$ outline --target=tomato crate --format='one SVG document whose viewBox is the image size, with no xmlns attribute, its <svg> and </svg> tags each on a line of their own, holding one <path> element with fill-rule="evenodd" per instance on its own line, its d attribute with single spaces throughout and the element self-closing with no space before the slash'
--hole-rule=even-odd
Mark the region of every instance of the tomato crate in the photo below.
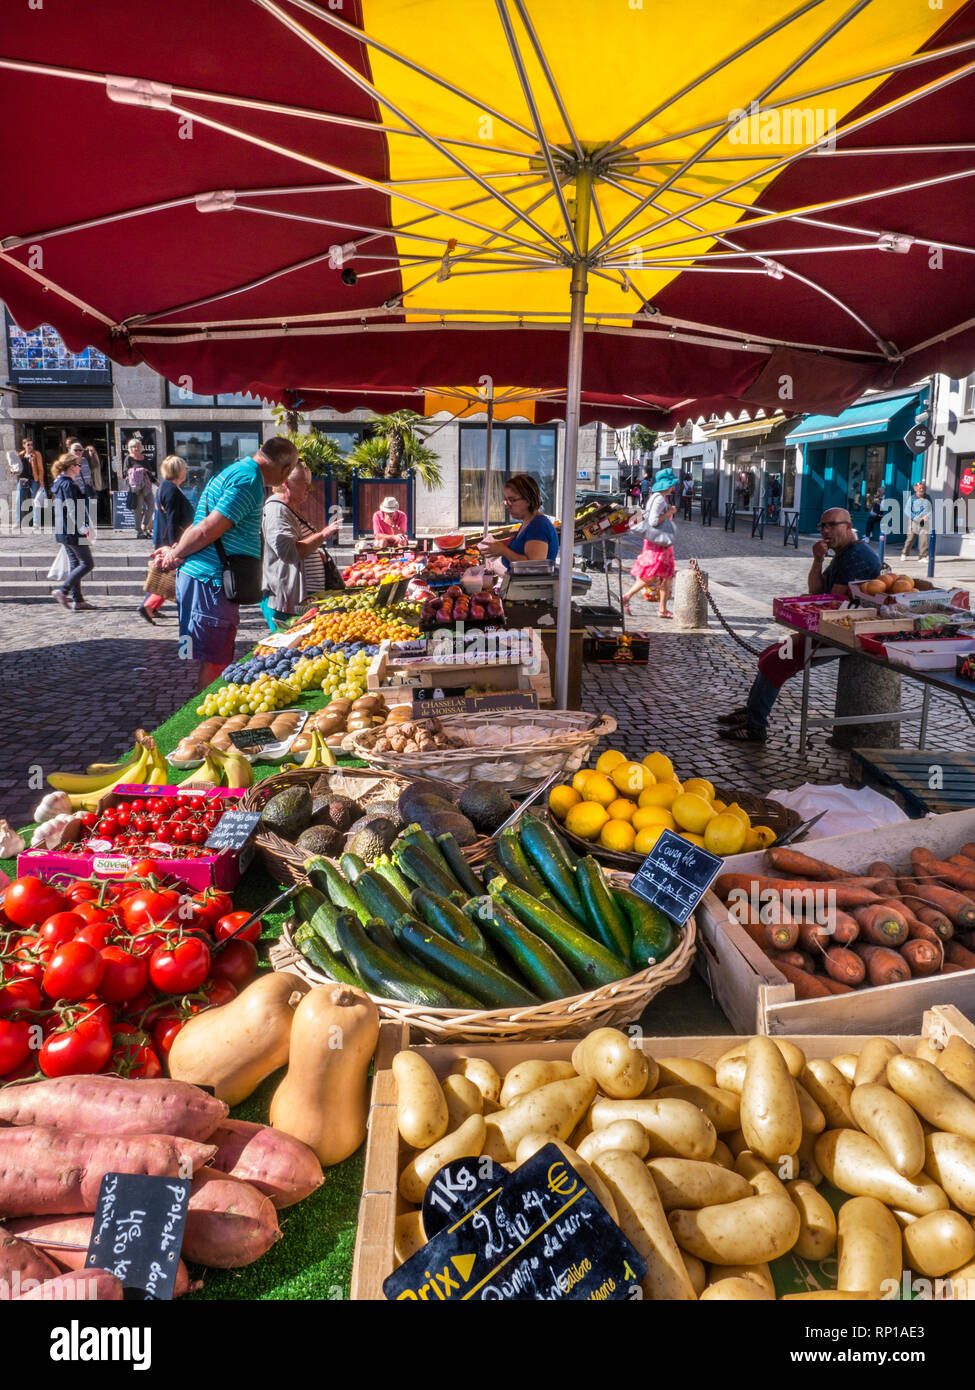
<svg viewBox="0 0 975 1390">
<path fill-rule="evenodd" d="M 27 849 L 18 856 L 16 873 L 38 875 L 47 880 L 66 875 L 74 877 L 124 877 L 138 860 L 145 857 L 143 847 L 133 847 L 117 852 L 106 841 L 98 841 L 95 850 L 80 853 L 68 850 L 69 840 L 54 848 Z M 186 859 L 159 854 L 154 860 L 160 874 L 182 882 L 195 891 L 208 887 L 229 890 L 236 886 L 254 855 L 253 843 L 249 841 L 242 850 L 223 849 L 198 858 Z M 123 784 L 99 800 L 97 810 L 100 815 L 109 808 L 134 801 L 168 801 L 173 807 L 191 797 L 204 797 L 208 800 L 241 803 L 247 789 L 235 788 Z"/>
</svg>

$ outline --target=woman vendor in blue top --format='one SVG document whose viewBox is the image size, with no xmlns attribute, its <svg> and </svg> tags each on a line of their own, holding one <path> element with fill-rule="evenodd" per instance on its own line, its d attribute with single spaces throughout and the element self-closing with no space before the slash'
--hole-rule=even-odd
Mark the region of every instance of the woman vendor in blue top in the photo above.
<svg viewBox="0 0 975 1390">
<path fill-rule="evenodd" d="M 538 561 L 555 559 L 559 549 L 559 537 L 553 523 L 542 511 L 542 497 L 538 483 L 532 475 L 512 474 L 506 481 L 504 488 L 504 503 L 513 521 L 519 523 L 519 529 L 509 542 L 493 541 L 480 543 L 479 547 L 484 555 L 500 557 L 506 569 L 510 570 L 512 560 Z"/>
</svg>

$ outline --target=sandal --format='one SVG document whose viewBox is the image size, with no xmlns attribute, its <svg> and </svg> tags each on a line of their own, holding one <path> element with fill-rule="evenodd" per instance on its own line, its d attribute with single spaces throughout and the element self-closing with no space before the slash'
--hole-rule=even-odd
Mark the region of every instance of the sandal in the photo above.
<svg viewBox="0 0 975 1390">
<path fill-rule="evenodd" d="M 743 724 L 732 727 L 727 727 L 720 730 L 718 736 L 722 739 L 732 741 L 765 743 L 767 739 L 767 730 Z"/>
<path fill-rule="evenodd" d="M 633 616 L 631 608 L 628 600 L 624 600 L 622 606 L 622 612 L 628 616 Z"/>
<path fill-rule="evenodd" d="M 661 619 L 673 619 L 673 614 L 667 610 L 662 612 L 658 612 L 657 617 Z"/>
</svg>

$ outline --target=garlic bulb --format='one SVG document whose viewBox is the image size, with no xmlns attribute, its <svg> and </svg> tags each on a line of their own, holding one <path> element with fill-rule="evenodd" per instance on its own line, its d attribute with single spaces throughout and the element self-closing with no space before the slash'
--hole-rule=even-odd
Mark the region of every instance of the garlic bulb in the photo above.
<svg viewBox="0 0 975 1390">
<path fill-rule="evenodd" d="M 22 852 L 26 847 L 26 841 L 12 829 L 6 820 L 0 818 L 0 859 L 10 858 Z"/>
<path fill-rule="evenodd" d="M 80 823 L 75 815 L 63 813 L 54 816 L 36 827 L 31 840 L 31 848 L 52 849 L 76 839 Z"/>
<path fill-rule="evenodd" d="M 34 812 L 34 820 L 39 824 L 49 820 L 58 815 L 71 813 L 72 805 L 69 795 L 62 791 L 55 791 L 46 794 Z"/>
</svg>

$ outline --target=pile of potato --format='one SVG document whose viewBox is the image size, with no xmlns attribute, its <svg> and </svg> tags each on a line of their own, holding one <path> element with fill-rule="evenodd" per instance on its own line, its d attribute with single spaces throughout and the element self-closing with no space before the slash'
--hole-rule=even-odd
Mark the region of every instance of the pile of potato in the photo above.
<svg viewBox="0 0 975 1390">
<path fill-rule="evenodd" d="M 642 1296 L 656 1300 L 772 1300 L 776 1296 L 768 1263 L 790 1253 L 816 1263 L 837 1254 L 837 1289 L 787 1295 L 786 1299 L 874 1299 L 899 1296 L 904 1269 L 935 1282 L 950 1276 L 953 1285 L 936 1296 L 975 1298 L 975 1048 L 955 1035 L 941 1051 L 927 1038 L 909 1055 L 887 1038 L 871 1038 L 859 1052 L 808 1060 L 794 1042 L 761 1036 L 739 1042 L 712 1065 L 694 1058 L 649 1056 L 618 1030 L 602 1027 L 577 1044 L 569 1061 L 521 1061 L 502 1078 L 485 1058 L 461 1058 L 442 1082 L 418 1052 L 399 1052 L 393 1062 L 402 1150 L 399 1190 L 404 1207 L 396 1222 L 395 1255 L 399 1265 L 425 1243 L 420 1206 L 428 1183 L 447 1161 L 486 1154 L 512 1172 L 547 1143 L 555 1143 L 649 1265 Z M 846 1197 L 837 1214 L 818 1188 L 825 1180 Z"/>
</svg>

